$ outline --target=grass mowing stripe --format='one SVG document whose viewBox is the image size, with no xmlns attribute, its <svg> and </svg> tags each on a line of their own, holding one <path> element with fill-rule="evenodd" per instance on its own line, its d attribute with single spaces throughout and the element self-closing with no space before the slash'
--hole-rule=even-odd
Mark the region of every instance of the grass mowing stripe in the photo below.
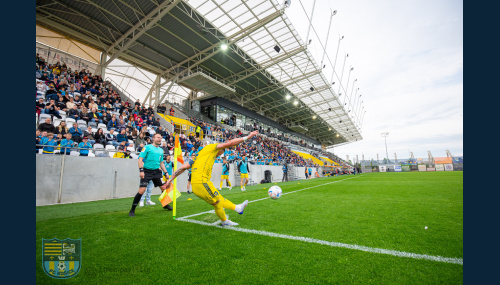
<svg viewBox="0 0 500 285">
<path fill-rule="evenodd" d="M 209 223 L 201 221 L 186 219 L 185 218 L 181 221 L 188 222 L 208 226 L 216 227 L 231 230 L 254 234 L 300 241 L 305 242 L 326 245 L 333 247 L 338 247 L 357 250 L 374 253 L 384 254 L 393 256 L 428 260 L 432 261 L 464 265 L 463 264 L 463 259 L 459 258 L 451 258 L 439 256 L 435 256 L 391 250 L 355 245 L 333 242 L 327 241 L 304 237 L 300 237 L 269 232 L 235 227 L 221 227 L 219 222 L 213 223 Z"/>
</svg>

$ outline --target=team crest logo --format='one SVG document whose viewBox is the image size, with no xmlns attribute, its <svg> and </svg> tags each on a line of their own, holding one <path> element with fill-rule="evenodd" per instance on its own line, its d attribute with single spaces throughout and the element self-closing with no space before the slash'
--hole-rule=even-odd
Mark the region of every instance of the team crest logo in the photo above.
<svg viewBox="0 0 500 285">
<path fill-rule="evenodd" d="M 50 277 L 58 279 L 67 279 L 76 276 L 80 270 L 81 266 L 81 239 L 76 239 L 78 240 L 68 238 L 63 240 L 55 239 L 42 239 L 42 259 L 44 272 Z"/>
</svg>

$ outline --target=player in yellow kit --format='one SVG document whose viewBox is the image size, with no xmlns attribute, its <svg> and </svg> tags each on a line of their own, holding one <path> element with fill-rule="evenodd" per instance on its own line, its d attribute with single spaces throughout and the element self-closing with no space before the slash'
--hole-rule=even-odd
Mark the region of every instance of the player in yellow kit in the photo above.
<svg viewBox="0 0 500 285">
<path fill-rule="evenodd" d="M 249 204 L 247 199 L 243 203 L 236 205 L 223 197 L 214 186 L 211 180 L 212 169 L 216 158 L 223 153 L 225 148 L 235 146 L 258 134 L 258 131 L 254 131 L 247 136 L 242 138 L 238 138 L 227 141 L 223 143 L 207 145 L 203 149 L 199 151 L 194 161 L 190 161 L 179 168 L 166 183 L 167 187 L 168 188 L 173 180 L 187 169 L 191 168 L 191 178 L 192 192 L 198 197 L 215 207 L 215 213 L 221 221 L 221 226 L 236 226 L 238 224 L 227 219 L 224 209 L 234 210 L 240 214 L 243 214 L 243 210 Z"/>
</svg>

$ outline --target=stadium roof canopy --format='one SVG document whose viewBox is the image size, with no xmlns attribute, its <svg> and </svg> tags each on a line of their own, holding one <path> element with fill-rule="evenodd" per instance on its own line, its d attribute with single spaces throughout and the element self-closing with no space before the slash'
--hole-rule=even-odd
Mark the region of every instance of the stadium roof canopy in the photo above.
<svg viewBox="0 0 500 285">
<path fill-rule="evenodd" d="M 306 135 L 319 141 L 325 146 L 339 145 L 362 139 L 355 116 L 349 113 L 316 62 L 286 15 L 286 6 L 275 0 L 188 0 L 36 0 L 36 24 L 102 51 L 101 66 L 104 67 L 117 58 L 158 75 L 158 85 L 176 83 L 200 92 L 208 97 L 217 96 L 224 97 L 293 129 L 298 126 L 307 129 Z M 227 49 L 222 48 L 223 43 L 227 45 Z"/>
</svg>

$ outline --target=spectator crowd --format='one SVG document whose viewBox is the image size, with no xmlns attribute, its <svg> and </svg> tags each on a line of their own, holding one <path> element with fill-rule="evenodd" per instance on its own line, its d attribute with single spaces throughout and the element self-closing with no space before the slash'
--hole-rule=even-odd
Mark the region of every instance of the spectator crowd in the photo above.
<svg viewBox="0 0 500 285">
<path fill-rule="evenodd" d="M 130 157 L 129 146 L 139 153 L 144 146 L 151 143 L 152 134 L 159 133 L 164 139 L 161 146 L 167 155 L 174 147 L 174 136 L 160 124 L 160 119 L 154 117 L 154 110 L 138 100 L 132 103 L 127 99 L 124 103 L 116 90 L 99 75 L 94 75 L 87 69 L 74 70 L 59 62 L 51 65 L 37 53 L 36 58 L 36 113 L 39 117 L 43 114 L 43 123 L 39 123 L 36 133 L 36 151 L 42 148 L 42 153 L 51 154 L 58 148 L 61 154 L 70 154 L 70 147 L 78 147 L 81 156 L 88 156 L 89 150 L 97 143 L 104 146 L 111 145 L 117 150 L 125 154 L 114 157 Z M 244 131 L 258 130 L 262 134 L 239 145 L 235 148 L 225 151 L 224 155 L 230 162 L 241 159 L 245 154 L 249 159 L 250 163 L 260 165 L 280 165 L 285 163 L 300 166 L 318 167 L 292 151 L 285 143 L 310 147 L 302 141 L 292 140 L 288 135 L 271 133 L 270 129 L 265 130 L 256 124 L 245 126 Z M 196 131 L 188 135 L 180 134 L 181 147 L 186 154 L 192 157 L 203 145 L 200 135 L 201 130 L 206 138 L 214 142 L 223 142 L 243 135 L 242 130 L 233 131 L 223 125 L 234 126 L 236 119 L 232 117 L 218 125 L 191 117 L 190 121 L 196 126 Z M 330 153 L 315 148 L 315 151 L 343 165 L 342 160 Z M 158 105 L 156 111 L 163 113 L 167 112 L 165 105 Z M 172 106 L 168 112 L 172 117 L 176 113 Z M 64 121 L 70 117 L 72 121 Z"/>
</svg>

